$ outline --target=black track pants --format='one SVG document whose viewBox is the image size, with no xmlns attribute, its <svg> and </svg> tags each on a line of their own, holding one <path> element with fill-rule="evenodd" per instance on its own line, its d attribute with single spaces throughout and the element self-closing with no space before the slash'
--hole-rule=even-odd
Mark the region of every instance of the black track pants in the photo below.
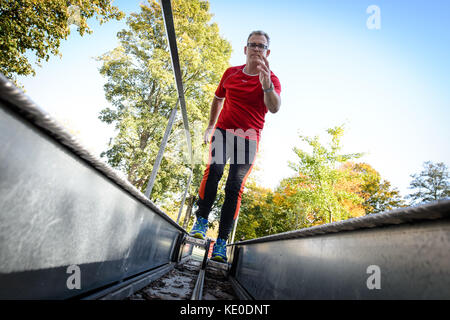
<svg viewBox="0 0 450 320">
<path fill-rule="evenodd" d="M 218 184 L 223 174 L 225 164 L 230 160 L 230 166 L 229 173 L 225 188 L 225 199 L 221 211 L 219 230 L 218 237 L 226 240 L 239 213 L 242 193 L 244 189 L 245 183 L 251 171 L 258 149 L 258 144 L 256 140 L 251 140 L 235 135 L 220 128 L 216 128 L 210 142 L 209 160 L 199 189 L 199 198 L 197 202 L 198 208 L 196 215 L 207 219 L 217 194 Z"/>
</svg>

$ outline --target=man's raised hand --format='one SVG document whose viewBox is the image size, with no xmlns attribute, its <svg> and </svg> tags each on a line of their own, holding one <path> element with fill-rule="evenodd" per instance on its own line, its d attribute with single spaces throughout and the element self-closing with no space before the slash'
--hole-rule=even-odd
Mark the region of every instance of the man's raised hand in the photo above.
<svg viewBox="0 0 450 320">
<path fill-rule="evenodd" d="M 261 61 L 258 65 L 259 75 L 259 79 L 261 83 L 263 89 L 269 89 L 271 86 L 271 76 L 270 78 L 271 73 L 268 60 L 264 55 L 260 55 L 261 59 Z"/>
</svg>

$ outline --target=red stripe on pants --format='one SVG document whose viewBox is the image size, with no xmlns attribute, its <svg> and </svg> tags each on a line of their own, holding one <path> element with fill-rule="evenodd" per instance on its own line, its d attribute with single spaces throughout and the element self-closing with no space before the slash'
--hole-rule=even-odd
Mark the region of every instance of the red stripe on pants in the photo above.
<svg viewBox="0 0 450 320">
<path fill-rule="evenodd" d="M 205 188 L 208 177 L 209 176 L 210 166 L 212 159 L 212 144 L 211 142 L 215 132 L 216 128 L 215 127 L 209 140 L 209 158 L 207 166 L 205 170 L 204 175 L 201 182 L 199 190 L 199 197 L 203 200 L 204 198 Z"/>
<path fill-rule="evenodd" d="M 239 213 L 241 202 L 242 197 L 242 193 L 243 193 L 246 181 L 251 172 L 253 167 L 256 160 L 256 155 L 258 154 L 259 148 L 259 140 L 257 143 L 257 148 L 252 164 L 243 179 L 240 190 L 238 196 L 236 208 L 233 219 L 234 220 L 236 219 Z"/>
</svg>

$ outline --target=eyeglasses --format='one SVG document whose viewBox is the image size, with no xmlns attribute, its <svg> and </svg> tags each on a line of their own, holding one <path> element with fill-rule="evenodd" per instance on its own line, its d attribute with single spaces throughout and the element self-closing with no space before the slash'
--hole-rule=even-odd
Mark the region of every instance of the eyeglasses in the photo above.
<svg viewBox="0 0 450 320">
<path fill-rule="evenodd" d="M 268 48 L 268 46 L 264 44 L 252 43 L 247 43 L 247 47 L 248 47 L 254 50 L 257 48 L 258 48 L 262 50 L 267 50 Z"/>
</svg>

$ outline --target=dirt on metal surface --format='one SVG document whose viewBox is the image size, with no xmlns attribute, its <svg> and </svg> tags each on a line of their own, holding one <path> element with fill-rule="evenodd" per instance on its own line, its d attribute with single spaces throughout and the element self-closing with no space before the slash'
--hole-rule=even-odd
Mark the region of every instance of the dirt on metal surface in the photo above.
<svg viewBox="0 0 450 320">
<path fill-rule="evenodd" d="M 238 300 L 230 282 L 227 278 L 226 271 L 210 266 L 208 266 L 206 270 L 204 285 L 203 290 L 203 300 Z"/>
<path fill-rule="evenodd" d="M 202 263 L 202 256 L 197 254 L 192 256 L 189 260 L 182 264 L 176 265 L 172 270 L 162 277 L 154 281 L 144 288 L 127 298 L 127 300 L 190 300 Z M 231 284 L 227 278 L 227 273 L 225 270 L 218 268 L 213 265 L 208 265 L 206 269 L 204 283 L 202 300 L 236 300 L 238 299 L 232 288 Z"/>
<path fill-rule="evenodd" d="M 189 300 L 192 294 L 196 279 L 201 266 L 201 262 L 192 259 L 183 264 L 175 266 L 172 270 L 162 277 L 154 281 L 144 288 L 129 297 L 128 300 Z"/>
</svg>

